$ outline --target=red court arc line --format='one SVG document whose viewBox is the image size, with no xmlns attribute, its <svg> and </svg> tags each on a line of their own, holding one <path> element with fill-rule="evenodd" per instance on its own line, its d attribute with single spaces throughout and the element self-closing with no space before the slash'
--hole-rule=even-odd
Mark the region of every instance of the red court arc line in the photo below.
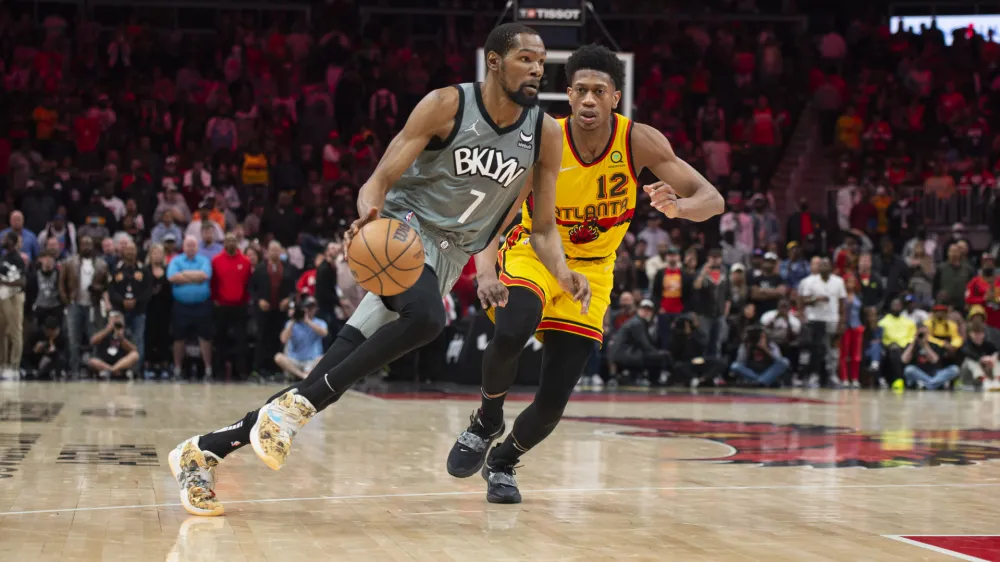
<svg viewBox="0 0 1000 562">
<path fill-rule="evenodd" d="M 1000 562 L 1000 535 L 901 535 L 887 537 L 943 554 L 947 554 L 962 560 L 982 562 Z"/>
<path fill-rule="evenodd" d="M 666 394 L 662 395 L 650 394 L 619 394 L 601 393 L 599 394 L 575 394 L 571 400 L 575 402 L 598 402 L 603 403 L 612 402 L 635 403 L 689 403 L 712 404 L 768 404 L 772 403 L 827 404 L 824 400 L 806 398 L 766 395 L 742 395 L 732 394 L 724 395 Z M 439 391 L 417 391 L 413 392 L 373 392 L 368 394 L 378 398 L 392 400 L 480 400 L 480 394 Z M 524 402 L 534 400 L 534 393 L 519 392 L 508 394 L 507 401 Z"/>
</svg>

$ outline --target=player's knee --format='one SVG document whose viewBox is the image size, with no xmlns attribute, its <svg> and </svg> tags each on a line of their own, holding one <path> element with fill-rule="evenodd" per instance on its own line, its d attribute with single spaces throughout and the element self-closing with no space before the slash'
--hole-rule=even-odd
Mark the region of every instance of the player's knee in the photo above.
<svg viewBox="0 0 1000 562">
<path fill-rule="evenodd" d="M 526 333 L 522 330 L 498 328 L 489 344 L 493 349 L 503 357 L 507 357 L 512 359 L 516 359 L 532 334 L 532 330 Z"/>
<path fill-rule="evenodd" d="M 423 313 L 407 318 L 408 328 L 406 332 L 408 336 L 412 336 L 421 345 L 425 345 L 435 340 L 445 328 L 446 322 L 445 313 L 443 308 L 435 309 L 428 307 Z"/>
</svg>

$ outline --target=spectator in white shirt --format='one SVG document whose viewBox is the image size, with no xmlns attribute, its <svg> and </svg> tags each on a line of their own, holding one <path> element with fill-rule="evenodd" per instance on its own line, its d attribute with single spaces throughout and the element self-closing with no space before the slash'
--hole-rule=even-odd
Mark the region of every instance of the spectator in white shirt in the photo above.
<svg viewBox="0 0 1000 562">
<path fill-rule="evenodd" d="M 722 215 L 720 222 L 720 234 L 731 231 L 734 235 L 734 244 L 747 252 L 752 252 L 754 248 L 754 235 L 753 218 L 749 213 L 745 212 L 743 198 L 738 192 L 731 194 L 729 201 L 730 210 Z"/>
<path fill-rule="evenodd" d="M 722 130 L 716 130 L 713 139 L 702 144 L 706 162 L 706 176 L 710 181 L 715 182 L 728 178 L 731 172 L 731 145 L 724 139 Z"/>
<path fill-rule="evenodd" d="M 799 287 L 799 295 L 801 303 L 799 309 L 804 311 L 807 324 L 810 350 L 810 387 L 819 387 L 820 373 L 824 373 L 829 377 L 835 377 L 838 364 L 838 348 L 832 345 L 833 339 L 840 330 L 840 312 L 847 295 L 845 285 L 842 278 L 832 273 L 832 265 L 829 258 L 822 258 L 818 265 L 820 273 L 811 275 L 802 280 Z"/>
<path fill-rule="evenodd" d="M 767 334 L 770 341 L 778 345 L 782 352 L 782 356 L 789 360 L 794 372 L 798 362 L 801 328 L 801 321 L 796 315 L 791 313 L 791 302 L 784 298 L 778 301 L 776 309 L 764 313 L 760 319 L 761 324 Z"/>
<path fill-rule="evenodd" d="M 855 205 L 860 201 L 861 195 L 859 191 L 856 178 L 851 177 L 845 185 L 838 189 L 836 201 L 837 219 L 838 225 L 842 231 L 846 231 L 851 230 L 850 219 L 851 212 Z"/>
<path fill-rule="evenodd" d="M 654 212 L 649 215 L 646 225 L 640 232 L 638 236 L 639 240 L 646 242 L 645 257 L 649 258 L 656 255 L 661 243 L 670 245 L 670 238 L 668 232 L 662 228 L 662 216 L 658 212 Z"/>
<path fill-rule="evenodd" d="M 114 195 L 114 185 L 107 183 L 101 187 L 101 203 L 113 214 L 116 221 L 120 222 L 126 214 L 127 210 L 124 203 L 121 199 Z"/>
<path fill-rule="evenodd" d="M 212 188 L 212 176 L 210 172 L 204 168 L 204 163 L 199 160 L 194 160 L 192 168 L 184 173 L 183 180 L 183 185 L 186 191 L 191 191 L 193 187 L 198 186 L 198 192 Z"/>
</svg>

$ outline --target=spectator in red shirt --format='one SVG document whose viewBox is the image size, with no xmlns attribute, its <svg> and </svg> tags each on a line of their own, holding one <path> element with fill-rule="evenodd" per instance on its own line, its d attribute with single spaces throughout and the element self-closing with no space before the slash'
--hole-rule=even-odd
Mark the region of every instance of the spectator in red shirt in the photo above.
<svg viewBox="0 0 1000 562">
<path fill-rule="evenodd" d="M 892 131 L 889 124 L 882 115 L 876 114 L 873 118 L 871 123 L 865 132 L 864 137 L 868 144 L 868 149 L 874 152 L 881 153 L 886 152 L 893 137 Z"/>
<path fill-rule="evenodd" d="M 982 266 L 979 275 L 970 280 L 966 287 L 965 301 L 968 306 L 977 305 L 984 306 L 986 313 L 986 324 L 995 328 L 1000 328 L 1000 279 L 995 275 L 994 258 L 990 253 L 984 253 L 982 257 Z"/>
<path fill-rule="evenodd" d="M 757 107 L 753 110 L 751 134 L 751 143 L 758 146 L 774 146 L 778 144 L 777 135 L 777 129 L 772 111 L 765 96 L 760 96 Z"/>
<path fill-rule="evenodd" d="M 680 256 L 677 248 L 669 248 L 666 253 L 666 267 L 659 271 L 653 281 L 651 293 L 654 299 L 658 299 L 659 305 L 659 313 L 674 316 L 683 312 L 683 274 L 681 270 Z"/>
<path fill-rule="evenodd" d="M 251 273 L 251 264 L 247 257 L 239 250 L 237 238 L 232 232 L 225 236 L 223 250 L 212 260 L 211 297 L 214 304 L 214 320 L 216 328 L 215 347 L 216 373 L 224 372 L 225 363 L 229 355 L 233 355 L 233 374 L 242 379 L 247 375 L 246 362 L 248 311 L 247 305 L 249 298 L 248 285 Z"/>
<path fill-rule="evenodd" d="M 318 266 L 324 261 L 324 254 L 317 254 L 314 261 L 314 267 L 305 270 L 299 278 L 296 284 L 297 294 L 302 295 L 315 296 L 316 286 L 316 275 Z"/>
<path fill-rule="evenodd" d="M 951 124 L 953 120 L 960 116 L 966 106 L 966 102 L 964 97 L 961 93 L 956 91 L 955 83 L 950 81 L 946 84 L 945 91 L 940 97 L 937 112 L 939 122 L 943 124 Z"/>
<path fill-rule="evenodd" d="M 78 162 L 81 168 L 86 171 L 95 171 L 101 166 L 97 149 L 101 138 L 102 130 L 101 122 L 95 117 L 84 112 L 75 118 L 73 124 L 74 141 L 78 154 Z"/>
</svg>

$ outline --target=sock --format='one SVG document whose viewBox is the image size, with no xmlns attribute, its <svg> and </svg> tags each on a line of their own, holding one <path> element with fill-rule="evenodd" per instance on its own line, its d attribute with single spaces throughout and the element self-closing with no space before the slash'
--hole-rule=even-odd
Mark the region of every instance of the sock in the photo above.
<svg viewBox="0 0 1000 562">
<path fill-rule="evenodd" d="M 480 418 L 486 428 L 499 427 L 503 421 L 503 408 L 507 392 L 495 397 L 488 397 L 485 389 L 481 389 L 482 397 L 480 412 Z"/>
<path fill-rule="evenodd" d="M 174 365 L 173 372 L 174 376 L 179 378 L 181 374 L 182 370 L 181 367 L 175 366 Z"/>
<path fill-rule="evenodd" d="M 494 449 L 488 458 L 490 465 L 514 465 L 527 450 L 521 447 L 514 436 L 512 431 L 506 438 L 503 443 Z"/>
<path fill-rule="evenodd" d="M 258 411 L 256 410 L 249 413 L 242 419 L 231 425 L 199 437 L 198 445 L 202 450 L 211 452 L 221 459 L 233 452 L 249 444 L 250 432 L 256 419 Z"/>
<path fill-rule="evenodd" d="M 206 367 L 205 370 L 205 376 L 208 377 L 212 377 L 213 373 L 213 371 L 211 367 Z"/>
</svg>

